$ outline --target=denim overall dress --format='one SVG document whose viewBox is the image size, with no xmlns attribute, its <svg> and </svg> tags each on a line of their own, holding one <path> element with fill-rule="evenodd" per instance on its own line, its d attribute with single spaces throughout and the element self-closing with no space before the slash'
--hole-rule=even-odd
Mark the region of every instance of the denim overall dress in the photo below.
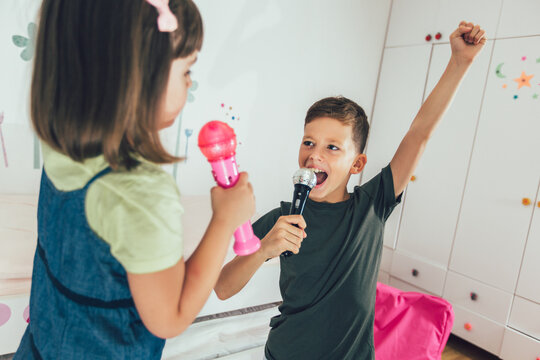
<svg viewBox="0 0 540 360">
<path fill-rule="evenodd" d="M 57 190 L 43 170 L 38 205 L 38 239 L 33 270 L 30 303 L 30 322 L 13 359 L 78 359 L 160 359 L 165 341 L 151 334 L 144 326 L 136 310 L 128 285 L 126 271 L 110 252 L 110 246 L 96 235 L 89 225 L 85 213 L 85 199 L 88 189 L 93 182 L 112 170 L 108 168 L 95 175 L 82 189 L 66 192 Z"/>
</svg>

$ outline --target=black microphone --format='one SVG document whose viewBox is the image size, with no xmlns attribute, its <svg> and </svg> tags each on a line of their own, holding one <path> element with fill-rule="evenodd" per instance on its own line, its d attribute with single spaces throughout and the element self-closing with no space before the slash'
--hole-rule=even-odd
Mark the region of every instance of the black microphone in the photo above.
<svg viewBox="0 0 540 360">
<path fill-rule="evenodd" d="M 317 178 L 315 174 L 312 170 L 305 168 L 301 168 L 294 173 L 293 178 L 294 189 L 293 198 L 290 210 L 288 215 L 301 215 L 304 209 L 306 201 L 312 188 L 317 184 Z M 291 251 L 284 251 L 281 255 L 286 257 L 293 254 Z"/>
</svg>

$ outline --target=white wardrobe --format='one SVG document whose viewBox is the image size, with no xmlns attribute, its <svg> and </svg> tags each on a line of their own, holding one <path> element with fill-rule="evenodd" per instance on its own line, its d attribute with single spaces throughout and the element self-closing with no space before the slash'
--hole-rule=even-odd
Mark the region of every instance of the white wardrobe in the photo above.
<svg viewBox="0 0 540 360">
<path fill-rule="evenodd" d="M 448 37 L 462 19 L 477 23 L 485 29 L 489 40 L 467 75 L 451 107 L 431 140 L 399 206 L 387 222 L 379 280 L 401 289 L 425 292 L 443 297 L 452 303 L 455 315 L 453 333 L 504 359 L 533 360 L 540 358 L 540 11 L 540 0 L 393 0 L 367 148 L 368 163 L 361 181 L 367 181 L 389 162 L 418 110 L 444 71 L 451 53 Z"/>
</svg>

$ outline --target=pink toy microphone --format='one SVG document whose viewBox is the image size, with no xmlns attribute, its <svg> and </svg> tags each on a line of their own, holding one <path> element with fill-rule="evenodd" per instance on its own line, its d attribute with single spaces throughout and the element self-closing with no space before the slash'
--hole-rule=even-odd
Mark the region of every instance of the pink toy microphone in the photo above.
<svg viewBox="0 0 540 360">
<path fill-rule="evenodd" d="M 238 180 L 239 176 L 238 170 L 235 158 L 236 143 L 236 136 L 233 129 L 223 122 L 219 121 L 211 121 L 204 125 L 201 130 L 198 137 L 198 145 L 203 154 L 208 160 L 212 168 L 212 173 L 217 184 L 223 188 L 229 188 L 234 186 Z M 254 234 L 250 221 L 247 221 L 234 231 L 235 242 L 233 247 L 236 254 L 241 256 L 251 254 L 257 251 L 260 247 L 260 241 Z"/>
</svg>

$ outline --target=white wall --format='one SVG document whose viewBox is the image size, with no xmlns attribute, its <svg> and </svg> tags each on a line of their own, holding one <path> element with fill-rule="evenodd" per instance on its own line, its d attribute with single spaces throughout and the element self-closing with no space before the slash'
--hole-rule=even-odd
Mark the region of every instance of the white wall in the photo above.
<svg viewBox="0 0 540 360">
<path fill-rule="evenodd" d="M 291 175 L 297 168 L 297 154 L 303 130 L 303 120 L 309 105 L 322 97 L 341 94 L 355 100 L 370 114 L 372 107 L 391 1 L 350 0 L 328 1 L 298 0 L 293 2 L 284 0 L 234 0 L 222 1 L 200 0 L 198 4 L 205 24 L 205 39 L 198 63 L 193 67 L 193 78 L 199 85 L 192 93 L 194 100 L 188 104 L 175 125 L 162 134 L 172 152 L 177 147 L 176 140 L 180 132 L 179 155 L 184 155 L 186 142 L 185 129 L 194 129 L 188 145 L 188 162 L 177 165 L 180 190 L 187 195 L 207 194 L 213 182 L 209 166 L 197 148 L 197 134 L 203 123 L 215 119 L 227 121 L 236 130 L 239 142 L 238 159 L 241 169 L 249 172 L 255 189 L 258 212 L 264 212 L 279 205 L 280 200 L 290 199 L 292 190 Z M 0 150 L 0 194 L 37 194 L 40 171 L 40 155 L 35 153 L 28 111 L 28 96 L 32 62 L 21 59 L 22 48 L 16 47 L 11 39 L 14 34 L 28 37 L 27 28 L 29 23 L 34 22 L 40 2 L 36 0 L 3 0 L 0 4 L 0 112 L 6 113 L 2 127 L 9 167 L 5 167 L 4 157 Z M 356 176 L 350 184 L 359 183 Z"/>
<path fill-rule="evenodd" d="M 0 194 L 30 194 L 37 193 L 40 174 L 40 158 L 34 156 L 33 134 L 30 129 L 29 110 L 29 91 L 32 62 L 21 59 L 21 53 L 25 50 L 15 46 L 11 37 L 15 35 L 29 38 L 28 29 L 28 24 L 35 21 L 40 1 L 32 0 L 1 0 L 0 5 L 0 113 L 4 113 L 4 120 L 0 127 L 2 131 L 4 141 L 0 141 Z M 9 161 L 7 168 L 4 154 L 4 147 Z"/>
<path fill-rule="evenodd" d="M 182 192 L 188 194 L 205 194 L 213 183 L 209 168 L 196 146 L 196 133 L 205 122 L 212 119 L 226 120 L 235 128 L 241 144 L 238 149 L 238 159 L 241 169 L 248 171 L 255 190 L 258 212 L 264 212 L 279 205 L 279 200 L 288 200 L 292 195 L 292 174 L 298 168 L 297 155 L 303 131 L 303 121 L 306 111 L 313 102 L 325 96 L 344 95 L 358 102 L 370 115 L 372 106 L 389 11 L 390 1 L 350 0 L 333 1 L 241 0 L 217 1 L 198 1 L 205 25 L 205 41 L 197 63 L 193 69 L 193 79 L 199 83 L 194 102 L 188 104 L 182 117 L 182 127 L 196 129 L 189 141 L 189 158 L 187 163 L 179 166 L 179 182 Z M 232 105 L 233 109 L 227 118 L 220 104 Z M 174 128 L 168 131 L 168 138 L 173 139 L 178 129 Z M 240 121 L 230 119 L 231 115 L 240 116 Z M 359 183 L 356 177 L 350 183 Z"/>
</svg>

